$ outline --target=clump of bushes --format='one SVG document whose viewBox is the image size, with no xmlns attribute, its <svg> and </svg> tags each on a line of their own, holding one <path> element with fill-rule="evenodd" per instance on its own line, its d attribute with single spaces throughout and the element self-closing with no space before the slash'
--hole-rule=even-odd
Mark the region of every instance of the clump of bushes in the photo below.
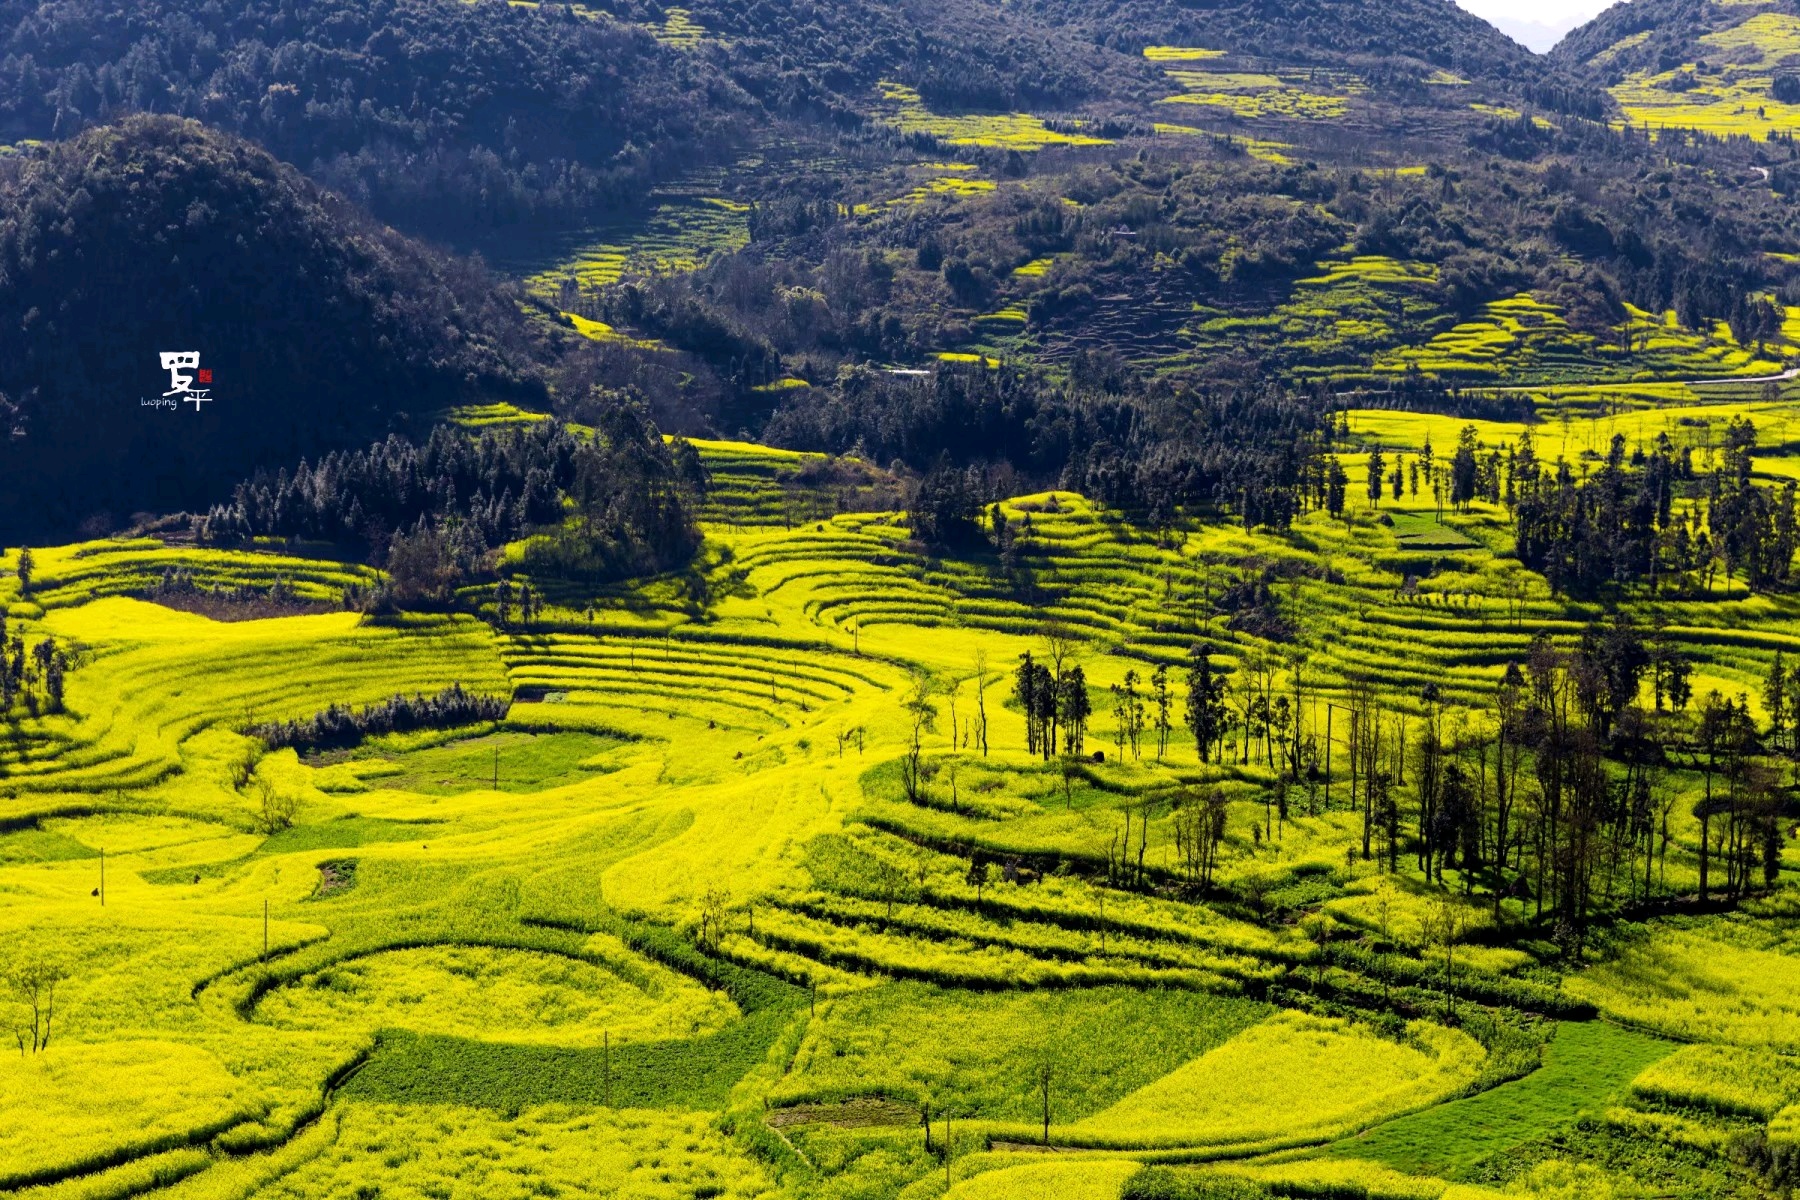
<svg viewBox="0 0 1800 1200">
<path fill-rule="evenodd" d="M 386 701 L 357 710 L 337 703 L 307 719 L 259 724 L 246 731 L 273 749 L 290 747 L 305 751 L 350 747 L 368 736 L 432 728 L 446 728 L 505 718 L 511 704 L 508 698 L 471 693 L 455 683 L 432 697 L 396 695 Z"/>
</svg>

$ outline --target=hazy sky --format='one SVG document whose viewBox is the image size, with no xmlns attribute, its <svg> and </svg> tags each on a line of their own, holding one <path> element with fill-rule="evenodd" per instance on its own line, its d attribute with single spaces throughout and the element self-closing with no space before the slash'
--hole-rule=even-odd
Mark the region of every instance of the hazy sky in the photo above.
<svg viewBox="0 0 1800 1200">
<path fill-rule="evenodd" d="M 1491 21 L 1496 18 L 1529 21 L 1559 27 L 1580 24 L 1610 5 L 1610 0 L 1458 0 L 1462 7 Z"/>
<path fill-rule="evenodd" d="M 1545 50 L 1563 33 L 1586 21 L 1610 5 L 1611 0 L 1456 0 L 1462 7 L 1486 19 L 1534 49 Z"/>
</svg>

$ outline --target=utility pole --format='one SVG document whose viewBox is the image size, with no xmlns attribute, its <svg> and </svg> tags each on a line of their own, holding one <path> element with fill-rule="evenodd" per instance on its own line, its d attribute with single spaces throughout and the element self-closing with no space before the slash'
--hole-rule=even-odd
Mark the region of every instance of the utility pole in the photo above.
<svg viewBox="0 0 1800 1200">
<path fill-rule="evenodd" d="M 1335 706 L 1327 701 L 1327 731 L 1325 761 L 1325 807 L 1328 812 L 1331 807 L 1331 795 L 1332 777 L 1331 766 L 1332 740 L 1332 716 Z"/>
<path fill-rule="evenodd" d="M 952 1144 L 951 1139 L 951 1117 L 949 1111 L 946 1107 L 945 1116 L 945 1130 L 944 1141 L 946 1176 L 946 1188 L 950 1188 L 951 1180 Z"/>
</svg>

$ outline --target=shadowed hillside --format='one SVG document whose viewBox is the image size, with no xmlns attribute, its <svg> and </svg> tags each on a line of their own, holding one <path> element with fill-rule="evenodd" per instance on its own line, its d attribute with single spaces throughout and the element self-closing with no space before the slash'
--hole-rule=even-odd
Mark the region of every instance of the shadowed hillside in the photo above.
<svg viewBox="0 0 1800 1200">
<path fill-rule="evenodd" d="M 447 262 L 364 218 L 246 142 L 168 118 L 135 118 L 8 164 L 0 184 L 0 377 L 11 437 L 0 450 L 0 506 L 8 535 L 49 536 L 95 516 L 204 504 L 253 467 L 367 437 L 461 399 L 491 393 L 523 398 L 541 394 L 525 355 L 518 310 L 466 266 Z M 199 351 L 198 368 L 212 373 L 211 398 L 198 403 L 165 396 L 173 380 L 159 358 L 164 351 Z"/>
</svg>

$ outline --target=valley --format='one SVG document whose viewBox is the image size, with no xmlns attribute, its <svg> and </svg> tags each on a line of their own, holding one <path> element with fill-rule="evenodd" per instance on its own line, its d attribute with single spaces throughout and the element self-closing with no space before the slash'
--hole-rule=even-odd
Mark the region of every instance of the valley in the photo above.
<svg viewBox="0 0 1800 1200">
<path fill-rule="evenodd" d="M 1171 3 L 549 0 L 0 0 L 0 963 L 0 1196 L 47 1200 L 738 1198 L 765 1200 L 1753 1200 L 1790 1194 L 1800 1159 L 1800 847 L 1800 149 L 1800 9 L 1788 0 L 1616 4 L 1539 55 L 1444 0 Z"/>
</svg>

